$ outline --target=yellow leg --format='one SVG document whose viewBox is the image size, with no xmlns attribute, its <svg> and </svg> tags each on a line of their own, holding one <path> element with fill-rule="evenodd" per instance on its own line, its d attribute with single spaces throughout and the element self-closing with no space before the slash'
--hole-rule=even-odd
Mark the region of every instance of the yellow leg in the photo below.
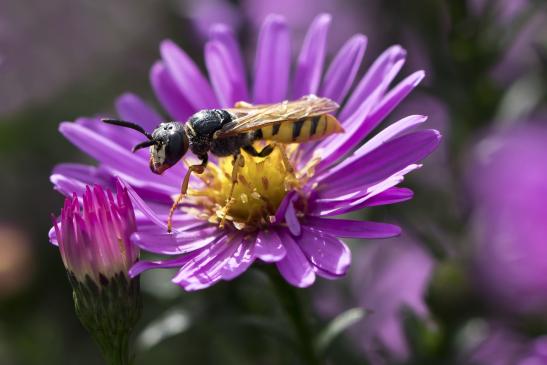
<svg viewBox="0 0 547 365">
<path fill-rule="evenodd" d="M 230 192 L 226 204 L 223 209 L 222 214 L 221 221 L 219 225 L 220 228 L 223 228 L 225 223 L 226 217 L 232 204 L 233 204 L 233 199 L 232 199 L 235 187 L 238 182 L 238 177 L 239 169 L 244 166 L 244 159 L 242 155 L 238 154 L 235 158 L 233 163 L 232 178 L 232 184 Z"/>
<path fill-rule="evenodd" d="M 285 150 L 284 146 L 280 145 L 276 145 L 280 150 L 282 159 L 286 169 L 289 173 L 293 173 L 294 171 L 293 167 L 285 151 Z"/>
<path fill-rule="evenodd" d="M 167 225 L 168 233 L 172 232 L 172 217 L 177 207 L 187 192 L 190 177 L 192 172 L 199 174 L 203 173 L 207 163 L 207 160 L 203 160 L 201 165 L 190 165 L 182 183 L 180 192 L 176 199 L 171 208 L 168 216 Z"/>
</svg>

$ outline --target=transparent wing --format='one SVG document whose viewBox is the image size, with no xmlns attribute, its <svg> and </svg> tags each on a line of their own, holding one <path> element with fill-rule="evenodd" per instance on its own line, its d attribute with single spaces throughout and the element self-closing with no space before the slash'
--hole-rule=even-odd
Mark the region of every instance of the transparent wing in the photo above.
<svg viewBox="0 0 547 365">
<path fill-rule="evenodd" d="M 242 106 L 225 110 L 237 117 L 232 121 L 224 126 L 220 131 L 216 132 L 216 138 L 222 138 L 259 129 L 272 124 L 279 122 L 291 121 L 307 117 L 326 114 L 336 111 L 340 107 L 337 103 L 327 98 L 319 97 L 312 95 L 307 95 L 295 101 L 286 101 L 276 104 L 256 105 Z"/>
</svg>

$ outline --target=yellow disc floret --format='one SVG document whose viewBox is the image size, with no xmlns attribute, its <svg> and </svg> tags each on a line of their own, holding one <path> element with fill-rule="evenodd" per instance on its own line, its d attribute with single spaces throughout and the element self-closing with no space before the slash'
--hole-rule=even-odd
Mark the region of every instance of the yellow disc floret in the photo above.
<svg viewBox="0 0 547 365">
<path fill-rule="evenodd" d="M 204 182 L 204 187 L 197 189 L 188 189 L 188 199 L 192 200 L 197 208 L 183 208 L 189 213 L 213 223 L 221 223 L 224 217 L 226 222 L 231 222 L 235 228 L 249 230 L 273 223 L 275 214 L 285 195 L 291 190 L 297 190 L 306 182 L 308 174 L 300 174 L 294 171 L 293 165 L 290 161 L 295 155 L 298 146 L 277 146 L 266 158 L 254 157 L 241 150 L 243 165 L 238 169 L 237 180 L 230 202 L 229 200 L 232 184 L 232 172 L 234 168 L 234 161 L 233 157 L 220 158 L 218 164 L 210 163 L 204 173 L 197 176 Z M 311 168 L 306 167 L 307 173 Z"/>
</svg>

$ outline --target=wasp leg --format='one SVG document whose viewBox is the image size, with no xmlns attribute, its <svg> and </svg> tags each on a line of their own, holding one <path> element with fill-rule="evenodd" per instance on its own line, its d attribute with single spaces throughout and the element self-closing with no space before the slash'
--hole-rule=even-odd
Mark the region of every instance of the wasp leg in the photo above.
<svg viewBox="0 0 547 365">
<path fill-rule="evenodd" d="M 169 234 L 172 230 L 172 217 L 178 205 L 186 194 L 187 192 L 190 177 L 192 172 L 199 174 L 203 173 L 208 162 L 208 155 L 202 155 L 204 156 L 199 156 L 202 161 L 200 165 L 190 165 L 182 183 L 180 192 L 172 206 L 169 213 L 168 218 L 167 225 Z"/>
<path fill-rule="evenodd" d="M 293 173 L 294 171 L 293 167 L 285 151 L 285 150 L 284 146 L 278 146 L 280 150 L 282 159 L 286 169 L 289 173 Z"/>
<path fill-rule="evenodd" d="M 257 157 L 266 157 L 271 154 L 273 150 L 275 145 L 271 144 L 266 146 L 259 152 L 251 145 L 244 146 L 243 149 L 245 151 L 252 156 Z"/>
<path fill-rule="evenodd" d="M 244 166 L 244 160 L 242 155 L 238 153 L 237 155 L 234 155 L 232 175 L 232 184 L 231 188 L 226 204 L 223 209 L 221 221 L 219 225 L 220 228 L 223 228 L 225 223 L 226 217 L 230 208 L 233 203 L 233 199 L 232 199 L 235 187 L 238 182 L 238 177 L 239 169 Z"/>
</svg>

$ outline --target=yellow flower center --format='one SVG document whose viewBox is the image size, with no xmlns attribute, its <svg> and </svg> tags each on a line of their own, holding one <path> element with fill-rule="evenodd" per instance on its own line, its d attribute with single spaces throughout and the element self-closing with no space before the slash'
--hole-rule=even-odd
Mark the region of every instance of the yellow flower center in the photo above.
<svg viewBox="0 0 547 365">
<path fill-rule="evenodd" d="M 236 183 L 230 200 L 230 193 L 232 189 L 232 172 L 234 168 L 234 159 L 230 157 L 220 158 L 218 164 L 210 163 L 203 174 L 197 175 L 203 182 L 205 186 L 199 189 L 188 189 L 188 197 L 197 206 L 194 208 L 183 208 L 187 213 L 192 214 L 201 219 L 220 224 L 224 218 L 226 224 L 230 223 L 238 230 L 253 230 L 275 222 L 275 214 L 285 195 L 292 190 L 299 191 L 313 174 L 313 169 L 319 159 L 314 159 L 298 172 L 294 170 L 294 160 L 297 154 L 298 145 L 277 145 L 269 156 L 264 158 L 254 157 L 243 151 L 241 153 L 243 164 L 238 171 Z M 257 145 L 257 150 L 261 149 L 264 145 Z"/>
</svg>

